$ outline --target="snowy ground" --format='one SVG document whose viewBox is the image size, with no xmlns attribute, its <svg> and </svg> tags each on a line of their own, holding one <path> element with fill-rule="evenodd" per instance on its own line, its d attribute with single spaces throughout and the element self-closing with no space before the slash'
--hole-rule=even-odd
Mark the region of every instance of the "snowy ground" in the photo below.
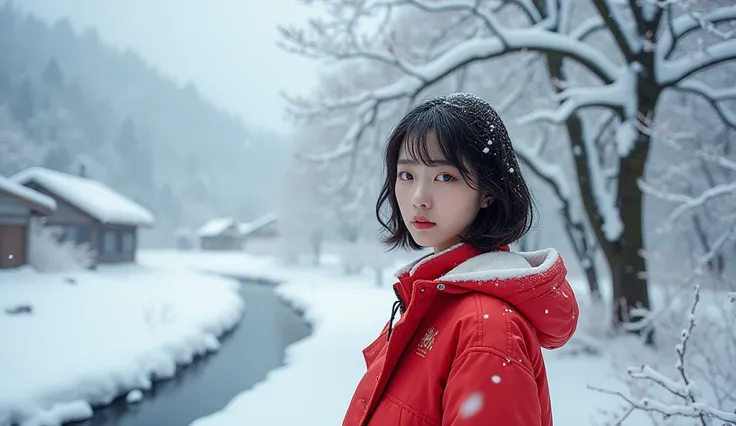
<svg viewBox="0 0 736 426">
<path fill-rule="evenodd" d="M 280 295 L 304 311 L 307 318 L 314 326 L 314 333 L 309 337 L 290 346 L 287 351 L 286 365 L 270 373 L 266 381 L 239 395 L 223 410 L 196 421 L 192 426 L 231 426 L 247 424 L 267 424 L 275 426 L 291 426 L 297 424 L 305 426 L 339 425 L 355 386 L 365 369 L 361 351 L 376 335 L 388 320 L 394 296 L 388 284 L 392 283 L 387 275 L 385 288 L 376 288 L 372 275 L 345 277 L 333 257 L 326 266 L 319 268 L 285 266 L 274 260 L 255 261 L 247 255 L 232 253 L 195 253 L 158 252 L 145 255 L 146 261 L 159 266 L 185 264 L 198 270 L 219 271 L 227 274 L 276 279 L 284 283 L 276 289 Z M 572 355 L 570 350 L 545 352 L 552 395 L 555 423 L 561 425 L 589 425 L 598 423 L 600 408 L 614 409 L 619 403 L 615 398 L 588 390 L 587 384 L 624 392 L 625 388 L 614 376 L 611 359 L 605 356 Z M 631 416 L 626 425 L 650 424 L 639 417 Z"/>
<path fill-rule="evenodd" d="M 228 280 L 190 272 L 183 269 L 166 271 L 136 265 L 129 266 L 102 267 L 98 272 L 79 272 L 60 274 L 41 274 L 29 269 L 0 272 L 0 421 L 0 425 L 23 422 L 27 425 L 55 425 L 62 421 L 89 417 L 92 413 L 91 405 L 108 403 L 117 396 L 127 394 L 130 401 L 141 396 L 136 390 L 150 387 L 152 377 L 165 378 L 174 374 L 177 365 L 189 363 L 195 355 L 216 350 L 219 344 L 217 337 L 237 323 L 245 307 L 237 292 L 237 284 Z M 23 312 L 26 306 L 31 309 L 31 313 Z"/>
</svg>

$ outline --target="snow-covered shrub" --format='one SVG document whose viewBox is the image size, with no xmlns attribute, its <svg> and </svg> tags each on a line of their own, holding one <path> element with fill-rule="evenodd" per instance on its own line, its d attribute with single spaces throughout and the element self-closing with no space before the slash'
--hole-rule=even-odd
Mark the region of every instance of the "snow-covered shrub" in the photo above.
<svg viewBox="0 0 736 426">
<path fill-rule="evenodd" d="M 589 386 L 593 390 L 619 397 L 625 404 L 625 408 L 617 412 L 608 413 L 611 417 L 605 424 L 617 425 L 624 424 L 625 419 L 635 411 L 647 412 L 653 424 L 672 425 L 736 425 L 736 321 L 736 308 L 733 304 L 733 298 L 723 297 L 723 293 L 701 292 L 700 286 L 695 286 L 693 301 L 685 312 L 679 311 L 678 318 L 686 323 L 685 328 L 680 328 L 674 343 L 674 366 L 645 364 L 627 369 L 629 394 L 621 392 Z M 656 322 L 658 334 L 667 334 L 673 330 L 667 326 L 673 323 L 671 316 L 659 315 Z M 697 310 L 702 298 L 708 299 L 706 304 Z M 662 357 L 654 356 L 650 359 L 655 362 Z M 667 338 L 660 337 L 662 342 Z"/>
<path fill-rule="evenodd" d="M 47 225 L 43 219 L 33 218 L 30 223 L 29 242 L 29 264 L 37 270 L 44 272 L 58 272 L 92 267 L 95 262 L 95 252 L 90 249 L 88 244 L 76 244 L 71 241 L 61 241 L 60 236 L 62 231 L 59 227 Z"/>
<path fill-rule="evenodd" d="M 341 254 L 346 273 L 350 274 L 361 273 L 367 268 L 371 273 L 377 286 L 380 287 L 384 285 L 384 272 L 391 264 L 393 257 L 386 247 L 377 240 L 365 239 L 361 239 L 347 245 Z"/>
</svg>

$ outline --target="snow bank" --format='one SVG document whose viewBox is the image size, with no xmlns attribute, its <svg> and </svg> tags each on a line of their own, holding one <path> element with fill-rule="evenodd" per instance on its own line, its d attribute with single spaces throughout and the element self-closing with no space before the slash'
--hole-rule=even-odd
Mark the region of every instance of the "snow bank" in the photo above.
<svg viewBox="0 0 736 426">
<path fill-rule="evenodd" d="M 127 394 L 129 402 L 135 402 L 140 395 L 134 391 L 150 389 L 153 380 L 173 376 L 178 365 L 190 363 L 194 357 L 219 349 L 218 337 L 238 323 L 245 306 L 237 293 L 238 283 L 199 274 L 132 266 L 102 267 L 97 273 L 87 271 L 63 274 L 41 274 L 29 269 L 0 272 L 0 338 L 3 346 L 0 355 L 0 425 L 23 422 L 28 425 L 57 425 L 65 421 L 84 419 L 92 416 L 92 406 L 110 403 L 114 398 Z"/>
</svg>

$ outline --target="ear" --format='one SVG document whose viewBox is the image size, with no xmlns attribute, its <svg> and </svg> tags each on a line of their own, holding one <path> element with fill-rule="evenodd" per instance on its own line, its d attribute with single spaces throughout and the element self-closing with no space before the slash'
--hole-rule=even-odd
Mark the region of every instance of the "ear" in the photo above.
<svg viewBox="0 0 736 426">
<path fill-rule="evenodd" d="M 481 208 L 485 208 L 489 207 L 492 202 L 492 198 L 490 196 L 486 195 L 484 195 L 481 199 Z"/>
</svg>

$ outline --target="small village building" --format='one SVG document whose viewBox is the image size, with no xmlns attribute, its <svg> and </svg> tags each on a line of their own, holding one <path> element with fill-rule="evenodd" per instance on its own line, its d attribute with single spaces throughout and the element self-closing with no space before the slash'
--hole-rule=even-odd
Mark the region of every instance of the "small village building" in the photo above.
<svg viewBox="0 0 736 426">
<path fill-rule="evenodd" d="M 240 232 L 245 242 L 255 240 L 272 240 L 279 237 L 279 232 L 277 219 L 277 215 L 274 213 L 269 213 L 251 222 L 239 224 Z"/>
<path fill-rule="evenodd" d="M 98 181 L 85 177 L 68 174 L 40 167 L 31 167 L 11 177 L 13 181 L 53 199 L 57 206 L 56 210 L 47 217 L 47 225 L 56 226 L 62 229 L 61 239 L 79 244 L 86 243 L 96 254 L 95 264 L 135 262 L 138 245 L 138 232 L 140 227 L 151 227 L 154 223 L 154 216 L 150 211 Z"/>
<path fill-rule="evenodd" d="M 52 198 L 19 184 L 8 178 L 0 175 L 0 269 L 13 268 L 27 264 L 29 259 L 30 221 L 33 216 L 45 216 L 53 213 L 58 207 Z"/>
<path fill-rule="evenodd" d="M 198 234 L 201 250 L 242 250 L 242 235 L 238 223 L 232 218 L 219 218 L 210 220 L 199 229 Z"/>
</svg>

